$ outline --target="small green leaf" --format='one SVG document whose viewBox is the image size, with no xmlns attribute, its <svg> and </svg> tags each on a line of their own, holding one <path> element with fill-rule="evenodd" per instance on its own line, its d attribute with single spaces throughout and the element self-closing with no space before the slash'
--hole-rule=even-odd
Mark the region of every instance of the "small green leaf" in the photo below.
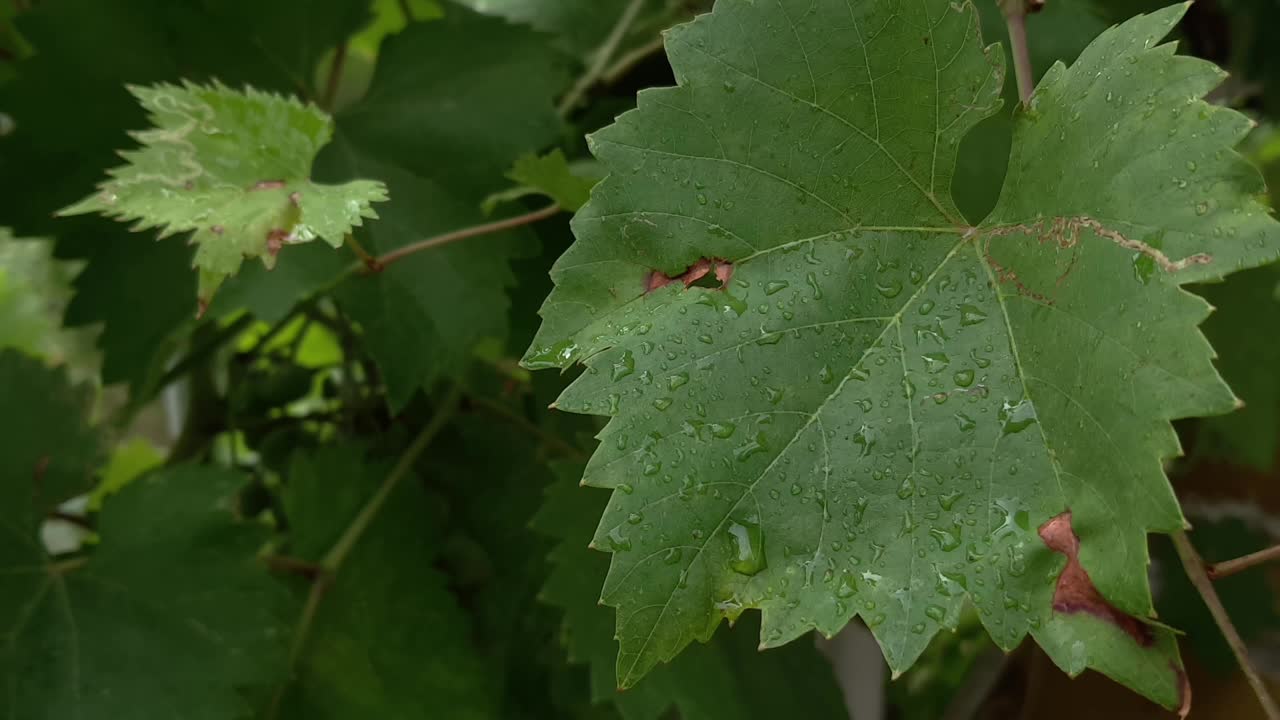
<svg viewBox="0 0 1280 720">
<path fill-rule="evenodd" d="M 1280 335 L 1280 272 L 1273 266 L 1243 272 L 1219 284 L 1207 284 L 1196 289 L 1216 308 L 1202 326 L 1218 355 L 1217 366 L 1245 407 L 1230 414 L 1204 420 L 1195 444 L 1195 453 L 1200 456 L 1215 457 L 1265 470 L 1273 466 L 1277 458 L 1277 440 L 1280 436 L 1280 344 L 1276 340 Z"/>
<path fill-rule="evenodd" d="M 588 201 L 591 190 L 599 181 L 602 176 L 595 162 L 569 164 L 561 150 L 557 149 L 543 156 L 527 154 L 519 158 L 512 169 L 506 174 L 508 178 L 518 183 L 517 187 L 489 196 L 483 203 L 484 212 L 489 213 L 499 204 L 535 194 L 548 196 L 561 208 L 569 212 L 576 212 Z"/>
<path fill-rule="evenodd" d="M 217 83 L 207 86 L 186 83 L 129 88 L 148 113 L 154 128 L 132 134 L 143 147 L 120 153 L 129 163 L 110 171 L 111 179 L 100 184 L 98 192 L 59 212 L 64 216 L 97 212 L 121 220 L 134 220 L 133 230 L 159 228 L 162 237 L 192 230 L 201 306 L 206 306 L 223 280 L 237 272 L 244 258 L 259 258 L 270 269 L 282 247 L 319 238 L 338 248 L 348 233 L 366 218 L 377 218 L 370 204 L 388 199 L 382 183 L 360 179 L 339 186 L 319 185 L 310 180 L 312 160 L 333 135 L 332 120 L 313 106 L 249 88 L 240 93 Z"/>
</svg>

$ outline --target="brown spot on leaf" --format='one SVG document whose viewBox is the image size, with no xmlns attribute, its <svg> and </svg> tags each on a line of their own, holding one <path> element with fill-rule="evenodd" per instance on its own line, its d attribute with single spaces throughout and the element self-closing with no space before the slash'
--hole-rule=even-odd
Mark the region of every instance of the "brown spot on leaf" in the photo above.
<svg viewBox="0 0 1280 720">
<path fill-rule="evenodd" d="M 646 278 L 646 293 L 651 292 L 679 280 L 688 288 L 714 272 L 714 278 L 719 281 L 719 288 L 723 289 L 727 284 L 733 273 L 733 264 L 726 260 L 718 258 L 701 258 L 692 265 L 684 272 L 678 275 L 667 275 L 657 270 L 651 271 Z"/>
<path fill-rule="evenodd" d="M 300 193 L 296 191 L 289 194 L 288 198 L 292 205 L 296 207 L 300 205 Z"/>
<path fill-rule="evenodd" d="M 267 250 L 270 255 L 274 257 L 278 254 L 284 245 L 288 237 L 288 233 L 281 229 L 277 228 L 269 231 L 267 235 Z"/>
<path fill-rule="evenodd" d="M 256 191 L 263 190 L 277 189 L 285 187 L 286 183 L 284 180 L 263 180 L 255 183 L 251 189 Z"/>
<path fill-rule="evenodd" d="M 1099 593 L 1078 559 L 1080 542 L 1073 530 L 1071 522 L 1071 512 L 1067 511 L 1051 519 L 1039 528 L 1039 535 L 1047 547 L 1066 556 L 1067 564 L 1058 579 L 1053 600 L 1053 610 L 1063 613 L 1086 613 L 1117 626 L 1143 647 L 1152 646 L 1154 639 L 1151 629 L 1145 624 L 1114 607 Z"/>
<path fill-rule="evenodd" d="M 216 235 L 221 235 L 225 233 L 225 228 L 221 225 L 214 225 L 209 228 L 211 232 Z"/>
</svg>

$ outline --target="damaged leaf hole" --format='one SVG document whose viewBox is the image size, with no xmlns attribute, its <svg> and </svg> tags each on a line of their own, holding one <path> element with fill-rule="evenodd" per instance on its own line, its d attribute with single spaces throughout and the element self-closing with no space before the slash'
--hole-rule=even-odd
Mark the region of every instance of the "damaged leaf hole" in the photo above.
<svg viewBox="0 0 1280 720">
<path fill-rule="evenodd" d="M 686 288 L 697 287 L 718 290 L 724 290 L 733 274 L 734 266 L 732 262 L 719 258 L 707 258 L 703 257 L 692 264 L 682 273 L 675 275 L 668 275 L 658 270 L 653 270 L 645 277 L 646 294 L 678 281 L 682 282 Z"/>
</svg>

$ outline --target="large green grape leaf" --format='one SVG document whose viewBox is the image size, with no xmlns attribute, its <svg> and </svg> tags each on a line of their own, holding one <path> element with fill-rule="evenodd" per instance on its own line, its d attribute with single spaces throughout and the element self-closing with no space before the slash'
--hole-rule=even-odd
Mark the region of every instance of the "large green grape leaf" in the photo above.
<svg viewBox="0 0 1280 720">
<path fill-rule="evenodd" d="M 1278 227 L 1254 198 L 1263 190 L 1258 174 L 1231 149 L 1249 128 L 1243 116 L 1198 100 L 1222 78 L 1218 69 L 1157 44 L 1186 8 L 1145 15 L 1102 34 L 1070 68 L 1054 65 L 1016 120 L 1007 182 L 995 211 L 977 228 L 965 223 L 949 197 L 957 143 L 974 124 L 999 108 L 1003 51 L 982 47 L 973 6 L 933 0 L 914 4 L 818 0 L 805 7 L 731 0 L 666 36 L 679 87 L 641 92 L 638 109 L 592 137 L 593 151 L 611 173 L 573 222 L 578 241 L 558 262 L 541 332 L 523 361 L 530 367 L 588 366 L 557 402 L 561 409 L 612 416 L 583 482 L 615 490 L 594 542 L 614 554 L 602 601 L 618 608 L 619 681 L 626 686 L 747 607 L 762 610 L 761 646 L 779 646 L 812 629 L 834 634 L 856 614 L 868 622 L 896 672 L 910 665 L 940 628 L 952 626 L 966 595 L 999 646 L 1012 649 L 1029 632 L 1066 671 L 1095 668 L 1174 708 L 1187 699 L 1172 634 L 1135 618 L 1151 617 L 1145 534 L 1180 530 L 1183 520 L 1160 463 L 1180 450 L 1168 419 L 1230 411 L 1236 401 L 1211 365 L 1212 351 L 1196 329 L 1208 306 L 1178 286 L 1273 260 L 1280 249 Z"/>
<path fill-rule="evenodd" d="M 444 19 L 414 24 L 384 42 L 369 92 L 361 101 L 337 115 L 337 140 L 317 161 L 317 173 L 326 178 L 376 177 L 386 182 L 394 200 L 379 209 L 382 220 L 361 233 L 364 245 L 380 255 L 436 234 L 490 221 L 480 209 L 484 199 L 507 184 L 503 174 L 518 157 L 555 142 L 560 126 L 551 103 L 566 81 L 546 38 L 535 32 L 449 4 Z M 481 339 L 506 336 L 507 290 L 513 283 L 510 261 L 538 253 L 537 239 L 525 229 L 432 248 L 410 256 L 375 275 L 353 277 L 336 291 L 345 309 L 363 327 L 365 344 L 380 366 L 392 406 L 402 407 L 419 386 L 443 375 L 457 374 Z"/>
<path fill-rule="evenodd" d="M 342 247 L 346 235 L 366 218 L 377 218 L 370 204 L 388 199 L 380 181 L 356 180 L 340 185 L 323 185 L 310 181 L 312 160 L 333 135 L 332 120 L 320 110 L 297 100 L 255 90 L 234 91 L 218 83 L 207 86 L 185 83 L 179 85 L 135 86 L 130 89 L 149 114 L 153 128 L 133 134 L 143 147 L 121 153 L 127 164 L 110 171 L 111 179 L 100 184 L 97 192 L 60 212 L 65 215 L 101 213 L 120 220 L 134 220 L 134 230 L 159 228 L 162 236 L 192 231 L 191 243 L 196 246 L 194 264 L 199 270 L 199 298 L 203 308 L 224 279 L 237 273 L 244 258 L 260 258 L 268 269 L 274 267 L 277 255 L 286 246 L 321 238 L 335 248 Z"/>
<path fill-rule="evenodd" d="M 283 663 L 288 595 L 265 571 L 255 556 L 266 529 L 237 522 L 232 513 L 242 475 L 222 470 L 177 466 L 139 479 L 106 500 L 96 526 L 102 539 L 85 557 L 50 557 L 39 540 L 41 520 L 63 499 L 88 489 L 99 453 L 98 433 L 86 425 L 87 395 L 68 386 L 61 372 L 50 370 L 14 352 L 0 353 L 0 403 L 11 412 L 0 436 L 0 492 L 4 538 L 0 543 L 1 613 L 0 679 L 9 690 L 0 718 L 234 718 L 249 710 L 240 691 Z"/>
<path fill-rule="evenodd" d="M 498 717 L 494 710 L 497 699 L 483 665 L 471 646 L 469 622 L 446 585 L 446 578 L 432 567 L 440 542 L 434 529 L 439 512 L 419 485 L 404 484 L 371 523 L 323 595 L 294 668 L 287 678 L 276 718 L 416 717 L 426 708 L 448 708 L 448 717 L 463 719 Z M 349 447 L 330 447 L 294 456 L 283 497 L 293 536 L 293 549 L 299 558 L 318 562 L 343 533 L 390 470 L 391 463 L 369 460 L 360 449 Z"/>
<path fill-rule="evenodd" d="M 777 653 L 761 654 L 756 650 L 751 626 L 720 631 L 710 645 L 693 649 L 623 693 L 616 689 L 611 668 L 615 649 L 612 611 L 598 603 L 599 589 L 608 571 L 608 558 L 588 548 L 587 541 L 608 497 L 601 493 L 580 492 L 574 485 L 582 466 L 560 463 L 556 468 L 561 480 L 550 487 L 533 526 L 558 541 L 549 558 L 551 567 L 540 597 L 564 611 L 564 635 L 570 659 L 590 665 L 592 698 L 596 702 L 612 702 L 625 720 L 657 720 L 674 707 L 685 720 L 711 720 L 724 717 L 769 719 L 784 716 L 831 719 L 848 717 L 830 666 L 812 645 L 795 644 Z"/>
</svg>

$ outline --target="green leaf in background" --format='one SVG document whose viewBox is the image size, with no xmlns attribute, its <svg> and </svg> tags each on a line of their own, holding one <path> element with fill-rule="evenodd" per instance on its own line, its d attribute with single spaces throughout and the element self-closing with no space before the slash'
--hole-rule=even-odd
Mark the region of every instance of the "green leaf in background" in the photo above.
<svg viewBox="0 0 1280 720">
<path fill-rule="evenodd" d="M 92 334 L 62 328 L 60 321 L 67 305 L 73 297 L 71 283 L 82 268 L 80 263 L 63 263 L 51 257 L 52 245 L 45 240 L 14 238 L 7 228 L 0 227 L 0 348 L 13 348 L 48 359 L 52 364 L 67 364 L 75 377 L 96 375 L 97 359 L 92 351 Z"/>
<path fill-rule="evenodd" d="M 235 521 L 235 494 L 243 482 L 241 474 L 215 469 L 178 466 L 144 477 L 109 498 L 98 518 L 99 544 L 80 557 L 50 557 L 41 545 L 39 531 L 43 517 L 63 500 L 88 488 L 99 454 L 99 439 L 85 424 L 86 396 L 67 385 L 63 376 L 13 352 L 0 353 L 0 404 L 15 411 L 0 436 L 0 488 L 6 533 L 0 544 L 0 573 L 6 578 L 0 596 L 5 643 L 0 653 L 0 679 L 10 689 L 5 714 L 13 718 L 181 718 L 204 719 L 236 717 L 249 709 L 241 692 L 283 662 L 288 596 L 255 557 L 266 531 Z"/>
<path fill-rule="evenodd" d="M 317 162 L 320 178 L 376 177 L 386 182 L 393 200 L 378 210 L 383 219 L 360 234 L 366 247 L 380 255 L 438 234 L 486 222 L 481 206 L 485 197 L 504 187 L 503 174 L 518 157 L 554 143 L 561 127 L 551 104 L 566 80 L 544 36 L 452 5 L 443 19 L 414 24 L 384 42 L 371 86 L 364 99 L 337 115 L 338 137 Z M 511 260 L 537 254 L 537 239 L 522 229 L 416 253 L 372 276 L 351 278 L 336 292 L 346 311 L 364 328 L 367 348 L 380 365 L 392 407 L 402 409 L 416 389 L 442 376 L 457 375 L 481 340 L 506 337 Z M 315 277 L 317 286 L 330 277 Z"/>
<path fill-rule="evenodd" d="M 1217 364 L 1226 380 L 1245 406 L 1229 415 L 1207 419 L 1202 423 L 1196 443 L 1196 454 L 1215 456 L 1264 470 L 1273 466 L 1277 458 L 1277 440 L 1280 436 L 1280 345 L 1275 341 L 1280 335 L 1280 273 L 1272 266 L 1239 274 L 1220 284 L 1200 286 L 1197 291 L 1217 309 L 1204 323 L 1204 331 L 1219 356 Z"/>
<path fill-rule="evenodd" d="M 439 512 L 420 487 L 406 482 L 378 514 L 321 598 L 306 643 L 299 648 L 296 664 L 285 677 L 286 684 L 275 718 L 325 719 L 418 717 L 430 707 L 459 720 L 495 717 L 497 698 L 470 641 L 469 621 L 446 586 L 446 578 L 431 565 L 439 552 L 439 539 L 432 530 Z M 284 498 L 295 552 L 300 559 L 319 562 L 356 516 L 390 469 L 390 463 L 371 461 L 353 447 L 329 447 L 294 457 Z"/>
<path fill-rule="evenodd" d="M 606 494 L 583 491 L 576 486 L 581 466 L 560 465 L 560 480 L 550 488 L 533 527 L 559 540 L 550 557 L 551 568 L 541 599 L 564 610 L 564 633 L 570 660 L 590 665 L 592 696 L 597 703 L 612 702 L 625 720 L 659 720 L 674 708 L 684 720 L 714 720 L 727 717 L 758 718 L 797 717 L 838 720 L 848 716 L 830 667 L 813 646 L 797 643 L 778 652 L 760 653 L 756 647 L 757 623 L 745 620 L 744 627 L 721 630 L 709 645 L 692 649 L 666 667 L 659 668 L 624 693 L 615 688 L 613 665 L 617 647 L 614 637 L 614 613 L 595 600 L 608 571 L 608 559 L 587 546 L 596 519 L 605 508 Z"/>
<path fill-rule="evenodd" d="M 858 614 L 870 625 L 895 672 L 909 667 L 940 628 L 953 628 L 966 596 L 999 646 L 1011 650 L 1029 633 L 1071 675 L 1092 667 L 1173 709 L 1187 698 L 1173 634 L 1152 624 L 1145 535 L 1180 530 L 1183 520 L 1160 463 L 1180 451 L 1169 419 L 1231 411 L 1235 399 L 1212 367 L 1212 350 L 1196 330 L 1208 307 L 1179 287 L 1273 260 L 1280 251 L 1279 228 L 1255 199 L 1263 189 L 1256 171 L 1231 149 L 1249 129 L 1245 117 L 1198 100 L 1222 78 L 1217 68 L 1159 44 L 1186 7 L 1139 17 L 1102 34 L 1071 67 L 1053 66 L 1015 122 L 1008 178 L 994 213 L 976 228 L 964 220 L 951 199 L 957 145 L 971 127 L 999 107 L 1001 52 L 983 47 L 973 6 L 934 0 L 913 6 L 819 0 L 804 7 L 732 1 L 665 36 L 679 87 L 642 92 L 638 109 L 591 138 L 593 151 L 611 173 L 573 222 L 578 241 L 558 262 L 541 332 L 524 360 L 530 368 L 588 366 L 557 403 L 564 410 L 612 416 L 583 483 L 615 490 L 594 542 L 614 554 L 602 601 L 618 608 L 619 682 L 627 686 L 746 608 L 762 609 L 762 647 L 780 646 L 814 629 L 832 635 Z"/>
<path fill-rule="evenodd" d="M 492 195 L 485 199 L 483 206 L 486 213 L 492 212 L 497 205 L 532 195 L 543 195 L 549 197 L 561 208 L 570 212 L 576 212 L 588 201 L 591 188 L 600 181 L 595 164 L 579 164 L 575 167 L 568 163 L 562 151 L 558 149 L 542 156 L 530 154 L 520 157 L 506 176 L 519 184 L 515 187 Z"/>
<path fill-rule="evenodd" d="M 357 180 L 339 186 L 317 184 L 310 180 L 312 160 L 333 135 L 332 121 L 314 106 L 249 88 L 240 93 L 219 84 L 205 86 L 188 84 L 130 88 L 149 115 L 153 128 L 133 134 L 143 148 L 122 153 L 128 164 L 110 171 L 111 179 L 100 184 L 98 192 L 60 212 L 67 215 L 98 212 L 119 220 L 135 220 L 134 229 L 160 228 L 161 237 L 193 230 L 191 241 L 196 247 L 194 264 L 199 270 L 199 299 L 203 309 L 224 279 L 237 273 L 244 258 L 259 258 L 270 269 L 285 246 L 321 239 L 338 249 L 346 235 L 367 218 L 378 217 L 370 205 L 387 199 L 385 187 L 377 181 Z"/>
</svg>

